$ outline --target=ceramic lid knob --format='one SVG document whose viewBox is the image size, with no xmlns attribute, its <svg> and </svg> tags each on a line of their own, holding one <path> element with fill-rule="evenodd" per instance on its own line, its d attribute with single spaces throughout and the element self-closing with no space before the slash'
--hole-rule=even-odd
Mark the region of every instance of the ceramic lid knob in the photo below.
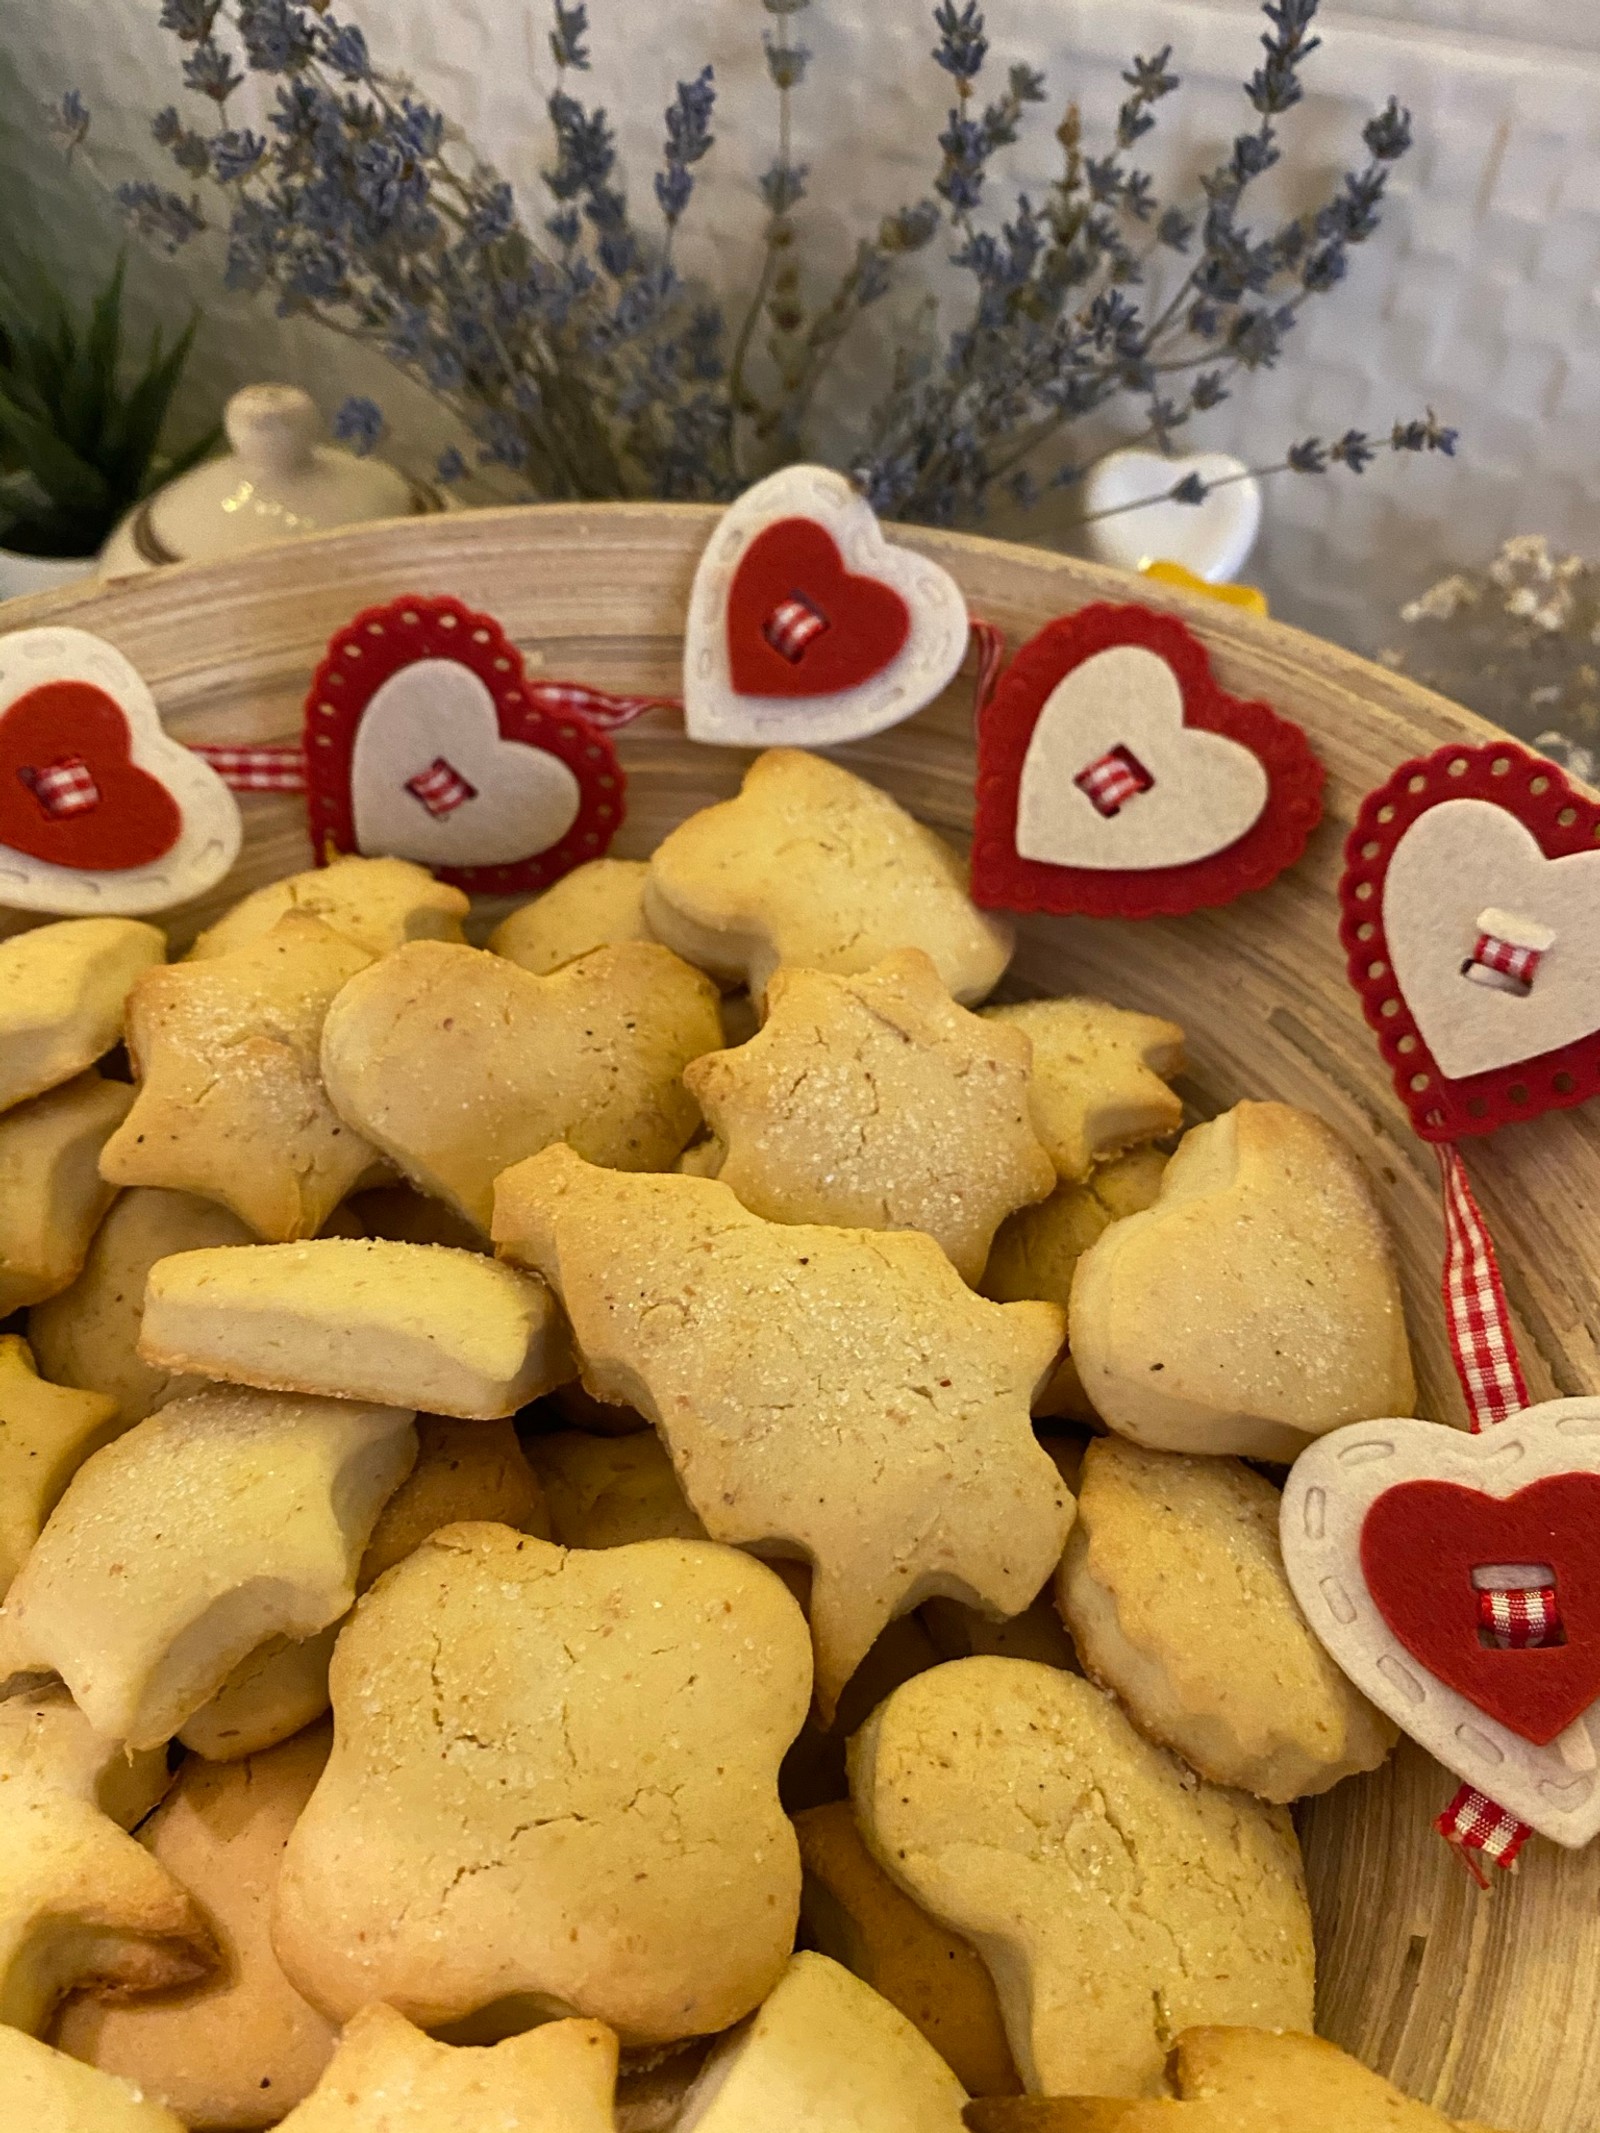
<svg viewBox="0 0 1600 2133">
<path fill-rule="evenodd" d="M 309 394 L 300 388 L 279 384 L 254 384 L 237 391 L 226 404 L 223 421 L 228 442 L 247 469 L 278 477 L 311 467 L 312 449 L 322 429 L 319 414 Z"/>
</svg>

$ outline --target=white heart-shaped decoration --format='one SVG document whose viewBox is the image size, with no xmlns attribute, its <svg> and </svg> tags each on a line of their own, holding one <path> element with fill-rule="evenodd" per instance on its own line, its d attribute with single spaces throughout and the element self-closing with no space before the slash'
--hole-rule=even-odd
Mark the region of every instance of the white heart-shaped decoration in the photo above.
<svg viewBox="0 0 1600 2133">
<path fill-rule="evenodd" d="M 351 803 L 357 848 L 443 868 L 508 865 L 555 845 L 571 827 L 582 803 L 579 782 L 567 764 L 547 751 L 502 737 L 492 696 L 478 675 L 455 660 L 424 658 L 399 669 L 378 687 L 362 714 L 351 757 Z M 426 780 L 436 764 L 466 785 L 471 793 L 436 812 L 411 788 L 412 780 Z"/>
<path fill-rule="evenodd" d="M 684 686 L 685 724 L 690 739 L 716 744 L 762 747 L 784 744 L 823 747 L 867 737 L 902 721 L 934 700 L 954 676 L 969 644 L 969 620 L 964 597 L 951 575 L 929 560 L 886 540 L 873 509 L 844 477 L 824 467 L 796 464 L 763 479 L 737 499 L 719 521 L 696 567 L 685 630 Z M 831 535 L 850 574 L 878 579 L 900 595 L 910 612 L 911 630 L 902 648 L 883 669 L 860 684 L 825 695 L 798 697 L 741 694 L 732 687 L 727 626 L 729 593 L 741 559 L 752 541 L 768 527 L 789 518 L 813 519 Z"/>
<path fill-rule="evenodd" d="M 1361 1561 L 1361 1532 L 1369 1509 L 1387 1490 L 1409 1481 L 1443 1481 L 1503 1500 L 1539 1480 L 1575 1472 L 1600 1473 L 1600 1397 L 1545 1402 L 1475 1436 L 1418 1419 L 1389 1419 L 1350 1425 L 1315 1441 L 1295 1462 L 1282 1498 L 1280 1531 L 1286 1572 L 1309 1626 L 1355 1685 L 1439 1761 L 1534 1829 L 1571 1848 L 1600 1835 L 1600 1704 L 1595 1704 L 1543 1748 L 1514 1732 L 1423 1668 L 1389 1627 L 1369 1591 Z"/>
<path fill-rule="evenodd" d="M 165 733 L 152 693 L 134 665 L 108 641 L 76 627 L 28 628 L 0 638 L 0 716 L 31 690 L 51 682 L 80 681 L 104 690 L 119 706 L 129 727 L 129 761 L 165 786 L 178 806 L 182 826 L 176 842 L 157 859 L 136 867 L 93 872 L 57 864 L 0 844 L 0 905 L 64 916 L 107 915 L 133 916 L 161 911 L 205 893 L 226 875 L 237 857 L 243 837 L 241 814 L 232 794 L 206 762 Z"/>
<path fill-rule="evenodd" d="M 1020 857 L 1041 863 L 1106 870 L 1143 869 L 1187 864 L 1229 848 L 1255 824 L 1268 802 L 1266 768 L 1250 749 L 1222 735 L 1184 725 L 1181 685 L 1166 661 L 1144 646 L 1122 645 L 1098 652 L 1071 670 L 1050 694 L 1034 727 L 1019 782 L 1015 844 Z M 1151 782 L 1108 815 L 1076 779 L 1117 749 L 1125 750 Z"/>
<path fill-rule="evenodd" d="M 1491 801 L 1461 798 L 1428 809 L 1404 832 L 1390 861 L 1383 889 L 1382 917 L 1394 978 L 1441 1073 L 1453 1080 L 1528 1060 L 1590 1035 L 1600 1026 L 1600 850 L 1549 860 L 1525 825 Z M 1513 993 L 1471 982 L 1462 974 L 1479 932 L 1478 917 L 1488 906 L 1508 911 L 1548 928 L 1555 936 L 1528 991 Z"/>
<path fill-rule="evenodd" d="M 1244 565 L 1257 539 L 1263 510 L 1260 486 L 1241 461 L 1220 452 L 1173 457 L 1131 448 L 1111 452 L 1091 466 L 1082 488 L 1086 538 L 1096 559 L 1134 572 L 1154 560 L 1175 561 L 1211 583 L 1231 580 Z M 1170 490 L 1192 472 L 1209 486 L 1201 503 L 1189 505 L 1167 500 Z"/>
</svg>

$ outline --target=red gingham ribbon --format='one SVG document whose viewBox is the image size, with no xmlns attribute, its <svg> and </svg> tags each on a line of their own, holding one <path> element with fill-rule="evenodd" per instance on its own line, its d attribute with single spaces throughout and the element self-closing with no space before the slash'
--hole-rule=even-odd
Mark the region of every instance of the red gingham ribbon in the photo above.
<svg viewBox="0 0 1600 2133">
<path fill-rule="evenodd" d="M 797 664 L 808 643 L 829 628 L 826 617 L 802 595 L 795 594 L 781 603 L 763 625 L 762 633 L 768 643 L 786 660 Z"/>
<path fill-rule="evenodd" d="M 1473 1786 L 1464 1783 L 1434 1825 L 1451 1845 L 1480 1887 L 1487 1890 L 1491 1884 L 1480 1863 L 1481 1858 L 1504 1870 L 1511 1870 L 1532 1829 Z"/>
<path fill-rule="evenodd" d="M 255 746 L 226 746 L 192 745 L 192 751 L 205 760 L 231 790 L 242 792 L 304 792 L 306 781 L 303 749 L 298 742 Z"/>
<path fill-rule="evenodd" d="M 466 802 L 477 797 L 477 790 L 445 757 L 436 757 L 424 770 L 405 781 L 405 788 L 436 818 L 444 817 Z"/>
<path fill-rule="evenodd" d="M 23 767 L 17 775 L 33 794 L 48 817 L 56 819 L 91 811 L 100 804 L 101 794 L 87 763 L 80 757 L 66 757 L 41 768 Z"/>
<path fill-rule="evenodd" d="M 1073 786 L 1085 793 L 1101 817 L 1114 817 L 1128 801 L 1149 790 L 1154 780 L 1127 748 L 1117 747 L 1088 765 L 1073 778 Z"/>
<path fill-rule="evenodd" d="M 975 616 L 970 622 L 970 640 L 977 657 L 977 671 L 975 683 L 975 719 L 981 719 L 993 695 L 1005 662 L 1005 641 L 1003 632 L 995 625 Z"/>
<path fill-rule="evenodd" d="M 1480 1628 L 1500 1650 L 1537 1649 L 1563 1641 L 1563 1632 L 1556 1592 L 1552 1585 L 1500 1590 L 1482 1590 L 1479 1594 L 1479 1620 Z"/>
<path fill-rule="evenodd" d="M 1504 940 L 1491 933 L 1479 933 L 1469 962 L 1471 966 L 1498 973 L 1514 980 L 1519 988 L 1525 991 L 1531 988 L 1544 952 L 1539 948 Z"/>
</svg>

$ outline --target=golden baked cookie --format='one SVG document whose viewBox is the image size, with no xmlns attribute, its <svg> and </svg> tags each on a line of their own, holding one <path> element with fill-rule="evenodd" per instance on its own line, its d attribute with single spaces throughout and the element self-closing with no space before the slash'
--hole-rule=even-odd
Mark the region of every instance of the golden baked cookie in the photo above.
<svg viewBox="0 0 1600 2133">
<path fill-rule="evenodd" d="M 176 1737 L 183 1746 L 210 1761 L 227 1762 L 258 1754 L 292 1738 L 325 1714 L 329 1707 L 328 1673 L 333 1651 L 346 1617 L 341 1616 L 309 1638 L 272 1637 L 238 1662 L 214 1696 L 184 1722 Z"/>
<path fill-rule="evenodd" d="M 182 2122 L 175 2114 L 141 2094 L 134 2086 L 86 2065 L 14 2028 L 0 2028 L 0 2123 L 27 2133 L 186 2133 Z"/>
<path fill-rule="evenodd" d="M 1033 1109 L 1035 1126 L 1063 1182 L 1087 1179 L 1093 1165 L 1145 1141 L 1176 1131 L 1182 1122 L 1182 1103 L 1166 1082 L 1183 1069 L 1183 1030 L 1171 1022 L 1088 998 L 1031 1000 L 986 1010 L 992 1018 L 1025 1031 L 1033 1045 Z"/>
<path fill-rule="evenodd" d="M 507 1257 L 543 1272 L 565 1304 L 590 1391 L 640 1406 L 662 1432 L 688 1499 L 713 1537 L 810 1559 L 818 1699 L 825 1716 L 884 1624 L 941 1591 L 1002 1614 L 1026 1607 L 1056 1564 L 1072 1515 L 1071 1499 L 1030 1430 L 1029 1401 L 1060 1346 L 1061 1314 L 1048 1304 L 994 1305 L 973 1295 L 932 1240 L 920 1235 L 767 1223 L 746 1211 L 723 1183 L 677 1176 L 639 1177 L 598 1169 L 558 1146 L 505 1174 L 496 1187 L 495 1239 Z"/>
<path fill-rule="evenodd" d="M 105 1080 L 92 1070 L 0 1115 L 0 1317 L 59 1293 L 73 1281 L 85 1261 L 95 1230 L 115 1196 L 115 1188 L 103 1182 L 98 1165 L 104 1148 L 135 1098 L 127 1084 Z"/>
<path fill-rule="evenodd" d="M 373 958 L 307 913 L 291 909 L 263 934 L 222 955 L 146 973 L 134 986 L 127 1005 L 128 1045 L 141 1083 L 133 1109 L 102 1154 L 102 1175 L 112 1183 L 187 1190 L 222 1203 L 263 1240 L 284 1241 L 314 1235 L 372 1164 L 376 1152 L 334 1111 L 323 1087 L 317 1053 L 325 1014 L 341 987 Z"/>
<path fill-rule="evenodd" d="M 273 1390 L 370 1401 L 481 1421 L 511 1414 L 572 1374 L 574 1366 L 559 1312 L 545 1283 L 473 1252 L 371 1239 L 323 1238 L 297 1243 L 189 1251 L 157 1262 L 149 1275 L 139 1351 L 142 1359 L 164 1369 Z"/>
<path fill-rule="evenodd" d="M 687 1067 L 684 1080 L 725 1151 L 716 1173 L 746 1207 L 770 1221 L 923 1231 L 941 1246 L 966 1281 L 978 1281 L 998 1224 L 1022 1204 L 1044 1198 L 1055 1186 L 1055 1170 L 1029 1123 L 1030 1044 L 1022 1033 L 979 1017 L 954 1002 L 925 951 L 907 948 L 855 977 L 804 969 L 779 970 L 769 984 L 762 1030 L 735 1050 L 714 1052 Z"/>
<path fill-rule="evenodd" d="M 399 857 L 342 855 L 326 865 L 272 882 L 249 894 L 195 939 L 186 959 L 208 959 L 230 953 L 261 938 L 289 911 L 304 913 L 373 957 L 382 957 L 410 941 L 423 938 L 458 942 L 462 939 L 461 922 L 471 905 L 463 891 L 434 879 L 427 869 Z"/>
<path fill-rule="evenodd" d="M 1396 1744 L 1398 1729 L 1353 1687 L 1309 1630 L 1285 1576 L 1279 1539 L 1279 1494 L 1269 1481 L 1234 1459 L 1156 1451 L 1111 1436 L 1089 1444 L 1078 1491 L 1079 1513 L 1057 1576 L 1058 1602 L 1088 1674 L 1118 1697 L 1142 1733 L 1179 1753 L 1206 1778 L 1281 1803 L 1328 1789 L 1343 1777 L 1381 1765 Z"/>
<path fill-rule="evenodd" d="M 214 2130 L 272 2126 L 311 2090 L 335 2049 L 335 2030 L 285 1980 L 269 1945 L 270 1906 L 283 1850 L 326 1761 L 331 1735 L 324 1726 L 253 1758 L 220 1765 L 188 1759 L 166 1799 L 139 1831 L 140 1845 L 197 1901 L 216 1942 L 221 1961 L 215 1973 L 182 1991 L 128 2004 L 81 1996 L 67 2004 L 55 2040 L 75 2057 L 123 2078 L 178 2113 L 184 2123 Z"/>
<path fill-rule="evenodd" d="M 581 1431 L 562 1431 L 529 1439 L 527 1457 L 540 1482 L 548 1511 L 551 1538 L 570 1548 L 607 1548 L 647 1539 L 706 1539 L 705 1527 L 686 1500 L 667 1452 L 653 1431 L 647 1428 L 622 1437 L 601 1437 Z"/>
<path fill-rule="evenodd" d="M 1198 1781 L 1177 1760 L 1141 1738 L 1110 1698 L 1076 1675 L 1016 1659 L 974 1658 L 941 1666 L 896 1689 L 852 1742 L 851 1785 L 859 1827 L 875 1857 L 916 1902 L 976 1945 L 995 1980 L 1010 2045 L 1027 2089 L 1047 2095 L 1140 2095 L 1157 2091 L 1171 2035 L 1202 2019 L 1310 2029 L 1312 2016 L 1313 1945 L 1299 1852 L 1287 1812 Z"/>
<path fill-rule="evenodd" d="M 104 1395 L 62 1387 L 40 1378 L 26 1342 L 17 1335 L 0 1336 L 0 1598 L 4 1595 L 72 1475 L 87 1457 L 119 1432 L 115 1403 Z"/>
<path fill-rule="evenodd" d="M 643 913 L 643 891 L 649 868 L 645 862 L 603 857 L 576 868 L 530 902 L 511 912 L 490 934 L 486 947 L 536 975 L 545 975 L 601 947 L 655 939 Z"/>
<path fill-rule="evenodd" d="M 354 1576 L 379 1511 L 412 1466 L 417 1442 L 410 1412 L 343 1401 L 298 1398 L 219 1386 L 171 1403 L 94 1455 L 75 1475 L 6 1597 L 4 1654 L 9 1670 L 58 1672 L 97 1732 L 138 1749 L 163 1744 L 221 1687 L 240 1660 L 275 1634 L 307 1638 L 347 1611 L 354 1599 Z"/>
<path fill-rule="evenodd" d="M 387 1155 L 421 1190 L 445 1200 L 485 1231 L 489 1227 L 495 1174 L 552 1142 L 566 1141 L 591 1159 L 620 1169 L 667 1167 L 695 1130 L 698 1112 L 681 1079 L 685 1065 L 721 1041 L 714 986 L 663 946 L 636 942 L 599 950 L 542 978 L 477 949 L 419 942 L 384 960 L 347 988 L 328 1017 L 322 1056 L 329 1090 L 342 1115 Z"/>
<path fill-rule="evenodd" d="M 1154 1205 L 1111 1226 L 1077 1263 L 1069 1310 L 1070 1349 L 1093 1409 L 1117 1432 L 1158 1448 L 1291 1461 L 1311 1438 L 1350 1421 L 1411 1413 L 1414 1389 L 1394 1251 L 1364 1171 L 1321 1119 L 1279 1103 L 1246 1103 L 1187 1134 L 1167 1167 Z"/>
<path fill-rule="evenodd" d="M 921 947 L 931 956 L 948 991 L 966 1005 L 987 997 L 1009 962 L 1013 935 L 1007 922 L 975 908 L 967 892 L 965 861 L 886 793 L 819 755 L 782 747 L 762 754 L 748 769 L 739 796 L 696 813 L 667 836 L 650 859 L 643 909 L 655 935 L 697 965 L 759 997 L 782 964 L 859 974 L 900 948 Z"/>
<path fill-rule="evenodd" d="M 706 1543 L 655 1541 L 617 1549 L 569 1552 L 497 1525 L 473 1524 L 438 1532 L 378 1582 L 341 1635 L 330 1673 L 337 1739 L 327 1771 L 291 1839 L 278 1892 L 273 1944 L 295 1985 L 335 2019 L 381 1998 L 430 2029 L 494 2008 L 539 2015 L 556 2005 L 609 2022 L 630 2044 L 663 2042 L 725 2028 L 756 2005 L 779 1975 L 793 1940 L 800 1877 L 794 1837 L 777 1799 L 777 1767 L 807 1708 L 811 1677 L 804 1619 L 778 1579 L 748 1556 Z"/>
<path fill-rule="evenodd" d="M 123 917 L 58 920 L 0 940 L 0 1112 L 71 1079 L 90 1067 L 121 1040 L 125 997 L 139 973 L 165 960 L 165 935 L 155 926 Z"/>
<path fill-rule="evenodd" d="M 380 1513 L 360 1565 L 357 1586 L 363 1591 L 442 1526 L 463 1521 L 491 1521 L 549 1539 L 549 1519 L 540 1485 L 525 1456 L 510 1419 L 464 1421 L 426 1412 L 417 1416 L 418 1457 L 410 1473 Z"/>
</svg>

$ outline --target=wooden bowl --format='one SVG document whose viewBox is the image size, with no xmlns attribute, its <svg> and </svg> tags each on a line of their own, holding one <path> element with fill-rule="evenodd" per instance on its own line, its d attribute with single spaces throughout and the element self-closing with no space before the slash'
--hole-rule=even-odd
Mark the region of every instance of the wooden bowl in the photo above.
<svg viewBox="0 0 1600 2133">
<path fill-rule="evenodd" d="M 1198 1116 L 1248 1097 L 1277 1097 L 1319 1112 L 1361 1154 L 1377 1184 L 1402 1257 L 1423 1414 L 1464 1422 L 1437 1301 L 1442 1239 L 1435 1157 L 1411 1133 L 1344 973 L 1334 898 L 1343 841 L 1360 798 L 1404 758 L 1491 732 L 1467 712 L 1333 646 L 1218 603 L 1040 551 L 952 534 L 909 530 L 902 537 L 955 573 L 974 612 L 1003 627 L 1012 646 L 1052 617 L 1095 598 L 1135 599 L 1179 613 L 1207 640 L 1223 687 L 1266 699 L 1305 727 L 1328 768 L 1327 817 L 1302 862 L 1269 889 L 1223 910 L 1140 924 L 1024 919 L 1010 987 L 1026 992 L 1086 991 L 1177 1018 L 1189 1032 L 1192 1067 L 1182 1092 Z M 294 737 L 309 676 L 330 634 L 359 608 L 410 592 L 450 592 L 495 614 L 541 672 L 627 691 L 675 691 L 690 574 L 714 516 L 698 506 L 540 507 L 375 524 L 217 563 L 40 596 L 5 608 L 0 626 L 69 622 L 104 634 L 141 668 L 173 732 L 187 741 L 236 742 Z M 1320 1953 L 1319 2028 L 1418 2097 L 1516 2133 L 1592 2133 L 1600 2113 L 1600 1848 L 1573 1854 L 1536 1839 L 1518 1873 L 1481 1895 L 1429 1825 L 1455 1781 L 1409 1745 L 1386 1768 L 1307 1805 L 1301 1818 Z M 1470 1149 L 1469 1163 L 1501 1257 L 1533 1399 L 1599 1387 L 1600 1110 L 1592 1105 L 1516 1126 Z M 970 672 L 916 720 L 838 754 L 959 841 L 971 827 L 973 762 Z M 675 717 L 654 714 L 621 735 L 631 811 L 615 850 L 642 856 L 687 813 L 736 789 L 747 755 L 688 744 Z M 174 916 L 178 944 L 243 892 L 310 861 L 298 800 L 245 798 L 246 846 L 234 875 L 209 899 Z"/>
</svg>

